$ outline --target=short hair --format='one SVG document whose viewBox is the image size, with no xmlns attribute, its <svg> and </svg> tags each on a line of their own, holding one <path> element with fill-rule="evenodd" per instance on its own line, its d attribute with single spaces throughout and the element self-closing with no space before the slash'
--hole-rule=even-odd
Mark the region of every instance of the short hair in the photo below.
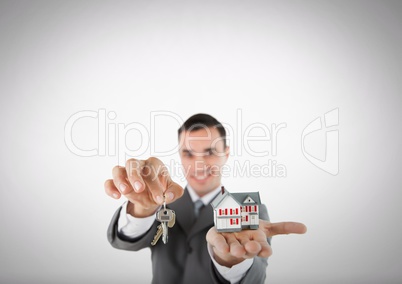
<svg viewBox="0 0 402 284">
<path fill-rule="evenodd" d="M 181 133 L 184 131 L 194 131 L 211 127 L 213 127 L 217 129 L 222 139 L 224 144 L 224 148 L 226 148 L 227 143 L 226 142 L 226 133 L 225 129 L 222 124 L 217 119 L 212 116 L 208 114 L 202 113 L 198 113 L 188 118 L 178 130 L 178 137 L 180 138 Z"/>
</svg>

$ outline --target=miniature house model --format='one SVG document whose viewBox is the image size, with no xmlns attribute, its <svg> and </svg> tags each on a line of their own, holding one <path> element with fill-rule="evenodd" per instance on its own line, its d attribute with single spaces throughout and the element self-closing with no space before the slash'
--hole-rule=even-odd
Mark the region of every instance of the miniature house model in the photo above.
<svg viewBox="0 0 402 284">
<path fill-rule="evenodd" d="M 218 232 L 231 232 L 240 231 L 244 229 L 258 229 L 259 225 L 259 205 L 261 204 L 260 199 L 259 192 L 230 193 L 222 187 L 221 191 L 215 199 L 211 202 L 214 212 L 214 218 L 215 226 Z"/>
</svg>

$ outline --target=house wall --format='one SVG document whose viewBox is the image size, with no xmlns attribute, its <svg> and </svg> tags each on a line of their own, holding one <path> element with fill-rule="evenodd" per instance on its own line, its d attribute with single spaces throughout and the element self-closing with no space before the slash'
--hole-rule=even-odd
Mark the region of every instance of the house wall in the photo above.
<svg viewBox="0 0 402 284">
<path fill-rule="evenodd" d="M 242 211 L 241 213 L 242 219 L 242 226 L 254 225 L 258 225 L 259 223 L 259 217 L 258 219 L 259 213 L 259 206 L 257 205 L 245 205 L 241 207 Z"/>
<path fill-rule="evenodd" d="M 224 217 L 222 217 L 217 219 L 217 227 L 218 231 L 221 230 L 229 230 L 227 229 L 234 230 L 241 230 L 242 223 L 241 222 L 241 218 L 239 217 L 234 217 L 230 218 Z"/>
<path fill-rule="evenodd" d="M 217 207 L 217 209 L 220 208 L 239 208 L 240 211 L 240 206 L 231 196 L 227 196 Z"/>
<path fill-rule="evenodd" d="M 241 229 L 242 224 L 241 221 L 241 207 L 231 196 L 227 196 L 214 210 L 214 215 L 216 222 L 216 226 L 218 230 L 225 230 L 229 229 L 237 230 Z"/>
</svg>

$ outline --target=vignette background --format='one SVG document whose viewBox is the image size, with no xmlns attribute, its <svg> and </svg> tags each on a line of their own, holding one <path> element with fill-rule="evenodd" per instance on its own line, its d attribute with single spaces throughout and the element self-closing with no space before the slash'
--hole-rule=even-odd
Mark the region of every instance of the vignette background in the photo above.
<svg viewBox="0 0 402 284">
<path fill-rule="evenodd" d="M 399 159 L 401 108 L 401 51 L 402 6 L 400 1 L 89 1 L 0 1 L 0 83 L 1 175 L 3 183 L 1 191 L 0 280 L 5 283 L 148 283 L 151 279 L 150 252 L 146 250 L 136 253 L 114 250 L 106 241 L 106 229 L 112 214 L 123 201 L 115 201 L 104 194 L 103 181 L 111 176 L 111 169 L 119 161 L 115 155 L 80 157 L 69 151 L 64 142 L 64 127 L 70 116 L 80 111 L 105 109 L 117 113 L 113 122 L 126 124 L 135 122 L 150 126 L 150 112 L 167 110 L 185 119 L 196 112 L 208 112 L 227 124 L 235 125 L 239 108 L 245 126 L 258 122 L 268 125 L 285 122 L 288 126 L 279 132 L 276 157 L 257 158 L 245 153 L 230 157 L 230 164 L 236 159 L 262 164 L 271 158 L 286 166 L 287 176 L 283 178 L 234 177 L 223 180 L 228 188 L 239 190 L 259 190 L 269 209 L 272 221 L 296 220 L 309 226 L 306 236 L 279 236 L 273 240 L 273 255 L 269 261 L 266 283 L 397 283 L 401 281 L 402 250 L 399 243 L 400 189 Z M 315 167 L 305 159 L 301 151 L 301 132 L 311 121 L 334 108 L 339 108 L 339 175 L 333 176 Z M 73 137 L 79 146 L 91 148 L 99 142 L 96 121 L 88 119 L 74 128 Z M 154 135 L 156 146 L 164 148 L 175 144 L 177 125 L 168 120 L 158 122 Z M 310 143 L 310 151 L 322 156 L 325 132 L 315 134 L 319 144 Z M 178 159 L 177 154 L 162 158 L 167 162 Z M 134 132 L 128 141 L 140 141 Z"/>
</svg>

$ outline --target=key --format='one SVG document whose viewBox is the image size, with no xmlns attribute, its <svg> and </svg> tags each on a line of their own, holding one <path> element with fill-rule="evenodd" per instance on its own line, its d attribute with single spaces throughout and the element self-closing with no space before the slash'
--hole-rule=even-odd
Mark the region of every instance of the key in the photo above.
<svg viewBox="0 0 402 284">
<path fill-rule="evenodd" d="M 156 245 L 156 244 L 160 238 L 163 234 L 162 222 L 161 224 L 157 226 L 157 231 L 152 242 L 151 243 L 152 246 Z M 172 218 L 167 224 L 168 228 L 172 228 L 174 226 L 175 222 L 175 212 L 173 210 L 167 209 L 170 210 L 172 213 Z"/>
<path fill-rule="evenodd" d="M 174 226 L 175 222 L 175 211 L 171 210 L 172 212 L 172 218 L 168 223 L 168 227 L 171 228 Z"/>
<path fill-rule="evenodd" d="M 157 226 L 157 231 L 152 242 L 151 243 L 152 246 L 154 246 L 158 241 L 162 235 L 163 231 L 162 226 L 160 225 Z"/>
<path fill-rule="evenodd" d="M 167 243 L 168 235 L 168 229 L 169 227 L 173 227 L 175 220 L 175 215 L 173 210 L 165 208 L 163 208 L 157 212 L 156 220 L 157 220 L 162 223 L 160 225 L 162 228 L 162 239 L 165 244 Z"/>
<path fill-rule="evenodd" d="M 166 203 L 164 199 L 163 207 L 157 212 L 156 216 L 156 220 L 160 222 L 161 222 L 161 224 L 157 226 L 157 231 L 152 242 L 151 243 L 152 246 L 156 245 L 156 244 L 162 235 L 162 241 L 166 244 L 168 240 L 168 228 L 172 228 L 174 226 L 175 222 L 175 213 L 173 210 L 169 209 L 166 208 Z"/>
</svg>

